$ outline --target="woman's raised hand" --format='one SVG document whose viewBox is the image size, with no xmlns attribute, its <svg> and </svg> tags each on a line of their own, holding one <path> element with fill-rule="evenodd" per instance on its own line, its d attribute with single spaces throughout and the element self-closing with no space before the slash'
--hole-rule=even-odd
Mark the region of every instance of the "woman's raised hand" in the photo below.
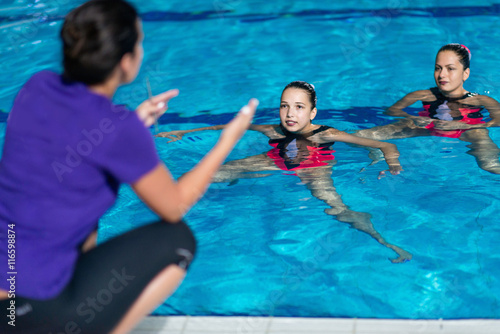
<svg viewBox="0 0 500 334">
<path fill-rule="evenodd" d="M 152 97 L 142 103 L 136 108 L 136 112 L 140 120 L 144 123 L 146 127 L 153 125 L 156 121 L 168 108 L 168 102 L 179 94 L 179 90 L 173 89 Z"/>
<path fill-rule="evenodd" d="M 228 140 L 230 142 L 235 143 L 239 140 L 249 127 L 254 115 L 259 102 L 257 99 L 253 98 L 249 102 L 248 104 L 241 108 L 235 118 L 226 125 L 220 137 L 220 141 Z"/>
</svg>

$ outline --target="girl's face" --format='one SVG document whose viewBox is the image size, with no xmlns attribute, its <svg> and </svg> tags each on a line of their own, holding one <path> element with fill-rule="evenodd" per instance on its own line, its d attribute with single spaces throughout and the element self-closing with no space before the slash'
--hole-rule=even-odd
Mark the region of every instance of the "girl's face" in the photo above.
<svg viewBox="0 0 500 334">
<path fill-rule="evenodd" d="M 464 94 L 463 84 L 469 76 L 470 70 L 469 68 L 465 70 L 460 62 L 458 57 L 454 51 L 443 51 L 438 54 L 436 58 L 434 76 L 437 87 L 445 96 L 460 96 Z"/>
<path fill-rule="evenodd" d="M 280 117 L 281 125 L 288 131 L 294 133 L 306 133 L 311 131 L 312 121 L 316 115 L 317 109 L 312 107 L 308 93 L 302 89 L 291 87 L 284 91 L 281 97 L 280 112 Z"/>
</svg>

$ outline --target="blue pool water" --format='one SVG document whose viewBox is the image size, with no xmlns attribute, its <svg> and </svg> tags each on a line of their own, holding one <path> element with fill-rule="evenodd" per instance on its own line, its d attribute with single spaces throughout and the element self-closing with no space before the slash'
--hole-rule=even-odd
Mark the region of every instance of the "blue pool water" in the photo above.
<svg viewBox="0 0 500 334">
<path fill-rule="evenodd" d="M 500 318 L 499 194 L 500 177 L 479 169 L 464 142 L 451 138 L 424 137 L 390 141 L 398 145 L 404 170 L 400 176 L 376 177 L 385 166 L 382 162 L 358 172 L 370 163 L 366 150 L 335 144 L 337 162 L 332 175 L 336 189 L 350 209 L 370 213 L 375 228 L 389 241 L 413 253 L 411 262 L 396 265 L 387 260 L 395 254 L 366 235 L 324 214 L 325 204 L 313 197 L 297 177 L 274 171 L 266 178 L 244 179 L 233 185 L 213 184 L 199 203 L 185 217 L 199 241 L 199 253 L 187 277 L 175 294 L 156 310 L 155 314 L 402 318 L 417 319 Z M 182 94 L 170 103 L 170 111 L 160 119 L 160 132 L 226 123 L 250 97 L 257 97 L 261 102 L 254 124 L 278 123 L 277 111 L 281 89 L 292 80 L 305 80 L 315 84 L 319 96 L 317 122 L 350 132 L 392 122 L 382 111 L 410 91 L 432 87 L 434 55 L 441 45 L 451 42 L 462 42 L 472 50 L 471 76 L 464 87 L 500 100 L 500 65 L 498 21 L 500 3 L 488 1 L 424 1 L 318 1 L 263 1 L 251 0 L 179 1 L 134 2 L 143 16 L 145 60 L 137 81 L 119 90 L 114 100 L 134 106 L 147 98 L 145 79 L 149 78 L 154 94 L 170 88 L 179 88 Z M 3 139 L 7 113 L 18 89 L 34 72 L 49 68 L 60 72 L 59 33 L 63 15 L 82 1 L 45 0 L 41 1 L 0 1 L 0 64 L 0 143 Z M 163 139 L 155 139 L 159 154 L 176 178 L 189 170 L 217 142 L 218 132 L 198 132 L 170 145 Z M 126 185 L 120 190 L 118 202 L 100 221 L 99 242 L 156 218 Z M 248 131 L 228 159 L 240 159 L 269 150 L 265 136 Z M 489 135 L 499 145 L 500 128 L 492 128 Z"/>
</svg>

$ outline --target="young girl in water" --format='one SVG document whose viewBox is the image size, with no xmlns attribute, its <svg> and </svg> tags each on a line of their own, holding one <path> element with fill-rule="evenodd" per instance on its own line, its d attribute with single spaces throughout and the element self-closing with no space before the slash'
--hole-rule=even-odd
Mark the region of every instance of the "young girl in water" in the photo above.
<svg viewBox="0 0 500 334">
<path fill-rule="evenodd" d="M 442 46 L 436 56 L 434 75 L 436 87 L 429 89 L 416 91 L 408 94 L 388 109 L 386 114 L 405 118 L 395 123 L 358 131 L 354 134 L 360 137 L 381 140 L 422 136 L 435 136 L 456 138 L 470 143 L 468 153 L 474 156 L 480 168 L 495 174 L 500 174 L 499 149 L 489 136 L 488 127 L 500 125 L 500 105 L 495 99 L 467 91 L 463 86 L 470 74 L 470 66 L 471 54 L 469 49 L 463 45 L 453 43 Z M 424 110 L 420 112 L 418 116 L 408 114 L 403 109 L 419 101 L 422 102 Z M 485 123 L 482 112 L 483 108 L 489 112 L 491 120 Z"/>
<path fill-rule="evenodd" d="M 26 83 L 17 96 L 8 119 L 0 169 L 0 305 L 1 312 L 0 333 L 127 333 L 145 316 L 165 300 L 180 283 L 195 253 L 195 240 L 189 228 L 181 219 L 191 206 L 202 196 L 216 171 L 250 124 L 257 102 L 252 100 L 225 129 L 218 142 L 199 164 L 178 181 L 174 180 L 156 153 L 153 139 L 147 127 L 152 125 L 157 116 L 166 111 L 168 101 L 179 93 L 174 89 L 151 98 L 140 105 L 135 112 L 113 104 L 111 100 L 119 85 L 131 82 L 138 73 L 143 57 L 141 22 L 134 8 L 123 0 L 91 0 L 69 13 L 62 27 L 64 75 L 42 70 Z M 95 246 L 95 232 L 99 218 L 114 204 L 120 183 L 129 183 L 137 195 L 159 216 L 159 220 L 135 229 Z"/>
<path fill-rule="evenodd" d="M 389 143 L 360 138 L 327 126 L 312 124 L 317 112 L 316 105 L 317 101 L 315 89 L 312 85 L 302 81 L 294 81 L 287 85 L 281 94 L 280 111 L 280 124 L 274 125 L 251 125 L 249 129 L 261 132 L 269 138 L 269 144 L 273 147 L 270 151 L 243 159 L 231 161 L 223 165 L 214 178 L 214 182 L 230 182 L 240 178 L 256 177 L 260 175 L 247 173 L 251 172 L 280 170 L 293 171 L 307 187 L 315 197 L 325 202 L 330 208 L 325 210 L 327 214 L 335 216 L 337 220 L 348 223 L 353 227 L 367 233 L 380 243 L 394 250 L 399 256 L 391 262 L 404 262 L 411 259 L 411 254 L 400 248 L 385 241 L 379 233 L 373 228 L 369 214 L 352 210 L 341 201 L 341 196 L 336 192 L 331 175 L 335 160 L 330 147 L 336 142 L 343 142 L 381 150 L 389 167 L 390 173 L 395 175 L 400 173 L 402 169 L 398 159 L 399 153 L 395 145 Z M 225 128 L 225 124 L 195 129 L 166 132 L 161 133 L 156 136 L 169 138 L 173 141 L 180 140 L 184 134 L 204 130 L 219 130 Z"/>
</svg>

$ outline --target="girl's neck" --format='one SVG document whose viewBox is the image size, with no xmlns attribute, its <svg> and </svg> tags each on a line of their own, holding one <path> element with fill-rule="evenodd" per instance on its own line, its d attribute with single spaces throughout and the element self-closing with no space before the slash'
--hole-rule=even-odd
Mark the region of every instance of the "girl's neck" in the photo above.
<svg viewBox="0 0 500 334">
<path fill-rule="evenodd" d="M 449 98 L 460 98 L 466 94 L 468 92 L 462 87 L 450 92 L 444 92 L 440 90 L 440 92 L 444 97 Z"/>
<path fill-rule="evenodd" d="M 280 126 L 280 127 L 285 135 L 306 136 L 315 130 L 318 126 L 311 123 L 308 126 L 301 131 L 299 132 L 291 132 L 285 129 L 281 123 Z"/>
</svg>

